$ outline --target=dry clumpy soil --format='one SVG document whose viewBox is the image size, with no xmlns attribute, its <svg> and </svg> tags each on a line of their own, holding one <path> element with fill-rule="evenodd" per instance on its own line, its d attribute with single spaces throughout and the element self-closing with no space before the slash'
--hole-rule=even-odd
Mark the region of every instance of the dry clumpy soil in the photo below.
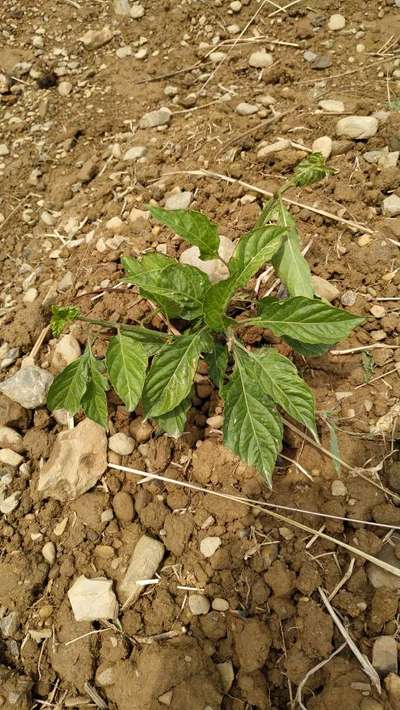
<svg viewBox="0 0 400 710">
<path fill-rule="evenodd" d="M 400 216 L 384 214 L 383 200 L 399 193 L 400 169 L 395 162 L 370 162 L 364 154 L 379 150 L 381 158 L 400 150 L 400 114 L 392 104 L 400 90 L 400 9 L 397 2 L 301 0 L 280 13 L 273 2 L 210 0 L 144 0 L 140 3 L 84 0 L 2 0 L 0 11 L 0 316 L 1 380 L 16 372 L 48 321 L 50 303 L 74 303 L 92 317 L 141 322 L 150 316 L 153 327 L 165 327 L 136 292 L 121 290 L 120 256 L 156 249 L 174 257 L 184 249 L 182 242 L 138 213 L 151 198 L 163 206 L 170 194 L 190 193 L 191 206 L 208 214 L 232 241 L 253 225 L 263 202 L 257 188 L 275 190 L 320 136 L 332 138 L 331 176 L 318 186 L 290 198 L 365 226 L 353 227 L 300 206 L 293 206 L 313 273 L 337 288 L 334 303 L 367 316 L 365 324 L 340 348 L 349 349 L 381 343 L 387 347 L 296 362 L 316 394 L 322 444 L 329 449 L 333 427 L 341 457 L 353 467 L 374 466 L 390 453 L 379 473 L 380 481 L 395 493 L 400 491 L 400 465 L 396 459 L 397 419 L 381 434 L 373 428 L 397 404 L 400 318 L 398 307 Z M 21 435 L 19 447 L 24 463 L 13 476 L 8 493 L 17 493 L 18 506 L 0 518 L 0 709 L 97 707 L 113 710 L 278 710 L 297 706 L 296 691 L 308 672 L 339 647 L 343 641 L 317 591 L 323 588 L 357 646 L 371 660 L 375 638 L 384 635 L 398 640 L 398 585 L 395 578 L 366 564 L 357 554 L 346 578 L 352 555 L 339 546 L 236 502 L 154 481 L 139 485 L 134 477 L 108 469 L 96 487 L 67 504 L 37 494 L 38 475 L 64 426 L 43 407 L 28 411 L 0 396 L 0 426 L 9 426 Z M 130 456 L 111 455 L 111 460 L 227 492 L 328 514 L 399 526 L 398 501 L 356 475 L 333 465 L 329 458 L 287 430 L 284 454 L 302 465 L 311 478 L 286 460 L 279 460 L 272 495 L 251 470 L 222 447 L 220 432 L 207 426 L 207 417 L 222 414 L 222 403 L 202 372 L 185 434 L 177 443 L 148 430 Z M 78 576 L 105 577 L 118 583 L 139 538 L 145 533 L 166 545 L 157 584 L 150 585 L 111 627 L 74 619 L 67 593 Z M 381 696 L 347 647 L 303 683 L 303 704 L 310 710 L 395 710 L 400 707 L 397 678 L 383 671 Z M 387 529 L 291 512 L 295 519 L 376 556 L 380 553 Z M 377 133 L 364 140 L 336 136 L 336 123 L 342 116 L 378 116 Z M 136 433 L 140 411 L 131 416 L 114 396 L 110 398 L 110 432 Z M 139 125 L 145 113 L 169 107 L 170 122 L 157 128 Z M 48 334 L 36 357 L 38 365 L 51 369 L 55 344 Z M 250 54 L 265 49 L 274 62 L 261 69 L 249 65 Z M 201 615 L 193 615 L 188 599 L 193 590 L 207 599 Z M 219 547 L 209 558 L 199 548 L 205 537 L 220 538 Z M 396 565 L 399 548 L 392 533 L 383 553 Z M 292 142 L 262 158 L 261 149 L 281 138 Z M 342 113 L 331 113 L 318 103 L 328 99 L 343 102 Z M 330 16 L 339 13 L 345 18 L 344 28 L 329 30 Z M 83 347 L 88 330 L 74 325 L 72 333 Z M 197 169 L 231 177 L 231 183 L 208 174 L 188 175 Z M 104 31 L 85 45 L 80 38 L 90 31 Z M 136 145 L 142 157 L 124 160 L 126 152 Z M 259 343 L 269 335 L 255 331 L 248 342 Z M 48 542 L 52 555 L 41 553 Z"/>
</svg>

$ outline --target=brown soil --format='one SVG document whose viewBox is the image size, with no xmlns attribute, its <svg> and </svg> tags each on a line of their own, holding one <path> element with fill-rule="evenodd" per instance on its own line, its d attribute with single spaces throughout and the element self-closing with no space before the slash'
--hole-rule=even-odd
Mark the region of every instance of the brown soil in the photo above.
<svg viewBox="0 0 400 710">
<path fill-rule="evenodd" d="M 244 35 L 253 41 L 218 47 L 219 43 L 239 36 L 227 28 L 237 23 L 242 31 L 260 6 L 255 0 L 244 0 L 237 15 L 226 0 L 183 2 L 143 0 L 145 15 L 137 20 L 116 16 L 110 0 L 14 2 L 4 0 L 0 9 L 0 71 L 13 75 L 11 90 L 0 95 L 1 138 L 11 153 L 0 158 L 1 340 L 19 348 L 19 358 L 1 377 L 14 373 L 48 321 L 50 303 L 75 303 L 94 317 L 142 321 L 152 310 L 130 291 L 111 291 L 121 280 L 120 256 L 161 247 L 174 256 L 184 249 L 181 240 L 147 222 L 131 225 L 127 215 L 153 198 L 161 202 L 174 186 L 194 192 L 192 206 L 207 213 L 232 240 L 252 226 L 261 206 L 261 197 L 250 185 L 273 191 L 306 153 L 295 146 L 261 162 L 256 156 L 260 142 L 288 138 L 308 148 L 318 136 L 334 136 L 338 117 L 317 109 L 321 98 L 343 100 L 346 114 L 368 114 L 386 109 L 387 89 L 396 98 L 397 43 L 384 57 L 376 52 L 400 31 L 400 12 L 390 0 L 371 2 L 309 0 L 273 16 L 275 4 L 267 2 Z M 109 710 L 246 710 L 279 710 L 289 707 L 304 676 L 343 642 L 323 604 L 317 588 L 332 592 L 350 566 L 350 554 L 332 543 L 279 523 L 275 518 L 235 502 L 153 481 L 140 486 L 129 475 L 107 471 L 99 486 L 67 505 L 39 498 L 37 476 L 63 426 L 44 408 L 29 413 L 0 395 L 0 425 L 12 426 L 23 435 L 23 451 L 30 468 L 14 478 L 11 490 L 20 492 L 19 507 L 0 519 L 0 620 L 16 611 L 15 629 L 0 635 L 0 707 L 4 710 L 46 707 L 77 708 L 93 702 L 86 684 L 95 689 Z M 384 218 L 381 201 L 400 187 L 400 167 L 383 170 L 364 160 L 363 153 L 385 147 L 400 149 L 400 113 L 392 111 L 369 141 L 337 141 L 330 163 L 335 172 L 320 186 L 288 196 L 372 228 L 369 240 L 359 231 L 298 206 L 292 208 L 306 244 L 312 238 L 308 257 L 313 273 L 330 280 L 343 294 L 354 290 L 356 297 L 349 309 L 369 318 L 340 349 L 381 342 L 393 347 L 371 350 L 374 382 L 366 383 L 365 363 L 360 353 L 295 361 L 316 393 L 322 444 L 329 449 L 331 440 L 326 417 L 336 430 L 341 457 L 355 468 L 379 463 L 392 449 L 383 436 L 370 434 L 372 425 L 397 402 L 400 314 L 395 300 L 379 302 L 387 310 L 383 319 L 370 315 L 377 298 L 398 298 L 400 218 Z M 197 391 L 187 433 L 178 443 L 156 435 L 121 462 L 143 470 L 158 469 L 168 477 L 273 503 L 399 526 L 399 507 L 389 497 L 357 475 L 337 470 L 330 459 L 288 430 L 285 453 L 311 472 L 311 480 L 284 459 L 279 460 L 271 495 L 254 472 L 222 447 L 219 433 L 207 428 L 206 418 L 222 411 L 217 394 L 208 387 Z M 162 540 L 167 549 L 157 585 L 150 586 L 112 629 L 74 620 L 66 593 L 77 576 L 104 576 L 118 583 L 136 543 L 144 532 Z M 382 634 L 398 637 L 398 588 L 371 586 L 364 560 L 355 556 L 354 571 L 331 601 L 360 650 L 370 658 L 374 638 Z M 302 700 L 309 710 L 379 710 L 399 707 L 393 692 L 379 695 L 347 648 L 304 683 Z M 294 513 L 293 518 L 375 555 L 380 551 L 386 530 Z M 229 609 L 193 617 L 183 587 L 200 589 L 210 600 L 225 599 Z M 133 496 L 134 520 L 101 520 L 121 490 Z M 137 128 L 143 113 L 168 105 L 174 114 L 167 130 Z M 240 101 L 254 103 L 267 94 L 283 117 L 270 124 L 261 123 L 272 115 L 269 106 L 248 117 L 234 111 Z M 78 39 L 87 31 L 110 26 L 113 40 L 98 49 L 87 50 Z M 133 419 L 115 397 L 110 399 L 112 429 L 128 433 Z M 248 67 L 249 53 L 264 47 L 274 55 L 274 65 L 262 72 Z M 380 480 L 400 492 L 399 465 L 394 450 Z M 303 59 L 306 50 L 331 56 L 331 67 L 318 71 Z M 200 553 L 200 541 L 207 536 L 219 536 L 223 544 L 209 560 Z M 120 158 L 131 145 L 147 145 L 146 161 L 126 162 Z M 39 351 L 38 364 L 49 368 L 55 343 L 48 337 Z M 346 17 L 346 30 L 329 33 L 326 20 L 337 11 Z M 232 177 L 235 183 L 177 172 L 205 169 Z M 104 225 L 114 215 L 124 221 L 120 243 Z M 228 55 L 220 67 L 203 58 L 214 46 Z M 49 540 L 57 546 L 55 564 L 46 563 L 40 551 Z M 39 294 L 32 305 L 23 301 L 27 276 Z M 232 663 L 234 683 L 225 685 L 222 664 Z M 341 479 L 347 490 L 341 497 L 332 495 L 332 482 Z M 69 81 L 73 89 L 68 96 L 59 95 L 56 82 Z M 118 59 L 116 49 L 132 44 L 134 55 Z M 76 324 L 72 331 L 83 345 L 88 330 Z M 29 61 L 32 72 L 15 74 L 14 66 Z M 178 99 L 164 95 L 165 86 L 176 86 Z M 140 46 L 149 49 L 144 61 L 134 57 Z M 166 633 L 167 637 L 149 643 L 150 637 Z M 253 343 L 265 337 L 256 331 Z M 155 316 L 153 326 L 165 327 Z"/>
</svg>

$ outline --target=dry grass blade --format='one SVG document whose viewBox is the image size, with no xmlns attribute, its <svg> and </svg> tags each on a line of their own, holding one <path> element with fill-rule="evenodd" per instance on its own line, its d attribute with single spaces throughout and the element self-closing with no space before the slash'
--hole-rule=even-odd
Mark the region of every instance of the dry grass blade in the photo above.
<svg viewBox="0 0 400 710">
<path fill-rule="evenodd" d="M 246 182 L 230 177 L 226 175 L 206 170 L 195 170 L 193 171 L 173 171 L 165 174 L 165 176 L 182 174 L 189 175 L 196 177 L 207 177 L 222 180 L 229 183 L 242 185 L 244 187 L 270 198 L 273 197 L 273 193 Z M 282 197 L 283 201 L 287 203 L 315 213 L 337 222 L 344 224 L 356 230 L 361 230 L 365 233 L 374 234 L 373 230 L 360 223 L 350 220 L 345 219 L 325 210 L 320 209 L 307 204 L 296 201 L 286 197 Z"/>
<path fill-rule="evenodd" d="M 262 502 L 253 501 L 248 499 L 204 488 L 188 482 L 169 478 L 156 473 L 151 473 L 116 464 L 108 463 L 109 468 L 144 477 L 148 480 L 149 476 L 169 484 L 185 487 L 206 494 L 212 495 L 234 501 L 269 515 L 292 526 L 304 531 L 311 535 L 317 535 L 345 549 L 353 555 L 359 556 L 375 565 L 396 576 L 400 577 L 400 569 L 393 566 L 361 550 L 356 548 L 321 531 L 317 531 L 311 527 L 287 517 L 271 509 L 270 504 Z M 293 512 L 300 512 L 294 508 Z"/>
<path fill-rule="evenodd" d="M 330 603 L 325 593 L 320 586 L 318 590 L 322 600 L 333 621 L 339 630 L 351 650 L 359 662 L 363 670 L 376 688 L 379 693 L 381 693 L 381 686 L 379 677 L 376 671 L 373 667 L 370 662 L 359 650 Z"/>
<path fill-rule="evenodd" d="M 305 685 L 308 679 L 315 673 L 328 663 L 346 647 L 347 643 L 348 642 L 344 642 L 341 646 L 336 649 L 328 658 L 323 660 L 315 666 L 308 671 L 300 683 L 298 687 L 295 699 L 301 709 L 302 710 L 307 710 L 306 706 L 302 703 L 302 692 Z"/>
<path fill-rule="evenodd" d="M 332 591 L 329 596 L 329 601 L 330 601 L 335 597 L 338 592 L 350 578 L 353 572 L 355 562 L 355 558 L 352 558 L 350 562 L 349 566 L 347 570 L 341 579 L 337 584 Z"/>
</svg>

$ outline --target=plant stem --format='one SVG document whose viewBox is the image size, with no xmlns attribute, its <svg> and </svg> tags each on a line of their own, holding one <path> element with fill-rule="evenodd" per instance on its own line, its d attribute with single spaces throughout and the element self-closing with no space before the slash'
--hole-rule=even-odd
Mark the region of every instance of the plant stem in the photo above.
<svg viewBox="0 0 400 710">
<path fill-rule="evenodd" d="M 148 330 L 142 326 L 132 325 L 121 322 L 110 321 L 98 319 L 94 319 L 82 316 L 78 316 L 75 320 L 82 321 L 88 323 L 92 325 L 98 325 L 106 328 L 118 330 L 130 330 L 134 332 L 143 331 Z"/>
</svg>

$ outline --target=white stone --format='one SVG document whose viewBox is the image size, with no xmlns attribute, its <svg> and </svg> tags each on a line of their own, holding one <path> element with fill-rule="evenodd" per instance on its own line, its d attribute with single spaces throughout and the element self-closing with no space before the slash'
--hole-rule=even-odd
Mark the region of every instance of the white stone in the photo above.
<svg viewBox="0 0 400 710">
<path fill-rule="evenodd" d="M 10 151 L 5 143 L 1 143 L 3 144 L 0 144 L 0 157 L 2 157 L 8 155 Z"/>
<path fill-rule="evenodd" d="M 4 638 L 9 638 L 13 636 L 17 630 L 19 625 L 18 612 L 14 611 L 8 614 L 2 618 L 0 618 L 0 630 Z"/>
<path fill-rule="evenodd" d="M 158 110 L 152 111 L 145 114 L 140 120 L 139 124 L 140 128 L 152 128 L 164 125 L 168 125 L 171 119 L 171 111 L 167 108 L 163 107 Z"/>
<path fill-rule="evenodd" d="M 127 45 L 119 48 L 116 51 L 116 56 L 121 59 L 125 58 L 132 55 L 132 50 L 131 46 Z"/>
<path fill-rule="evenodd" d="M 215 415 L 208 418 L 207 418 L 206 422 L 209 427 L 216 429 L 221 429 L 224 423 L 224 416 L 222 415 Z"/>
<path fill-rule="evenodd" d="M 38 295 L 38 290 L 34 287 L 30 287 L 32 288 L 28 288 L 24 295 L 22 299 L 24 303 L 33 303 L 36 299 Z"/>
<path fill-rule="evenodd" d="M 5 449 L 10 449 L 18 453 L 20 453 L 23 449 L 23 438 L 18 432 L 11 428 L 7 426 L 0 426 L 0 449 L 7 448 Z"/>
<path fill-rule="evenodd" d="M 18 507 L 19 503 L 20 494 L 19 492 L 15 492 L 6 498 L 0 497 L 0 511 L 3 515 L 7 515 L 14 511 Z"/>
<path fill-rule="evenodd" d="M 334 14 L 329 18 L 328 25 L 328 29 L 331 31 L 337 31 L 341 30 L 345 27 L 346 23 L 346 21 L 345 17 L 339 14 Z"/>
<path fill-rule="evenodd" d="M 58 341 L 53 352 L 52 363 L 53 368 L 58 372 L 59 372 L 68 365 L 80 357 L 81 353 L 81 349 L 79 343 L 75 337 L 70 334 L 66 334 Z"/>
<path fill-rule="evenodd" d="M 325 111 L 333 113 L 344 113 L 345 109 L 344 103 L 342 101 L 326 99 L 319 101 L 318 106 Z"/>
<path fill-rule="evenodd" d="M 68 271 L 67 271 L 62 278 L 58 284 L 58 289 L 62 291 L 65 291 L 72 287 L 74 283 L 74 278 L 72 272 Z"/>
<path fill-rule="evenodd" d="M 170 85 L 167 85 L 164 89 L 164 94 L 169 97 L 173 97 L 177 95 L 179 92 L 178 88 L 174 86 Z"/>
<path fill-rule="evenodd" d="M 190 594 L 188 601 L 189 608 L 192 614 L 197 616 L 198 615 L 203 615 L 208 613 L 210 608 L 210 604 L 209 600 L 205 596 L 198 594 Z"/>
<path fill-rule="evenodd" d="M 133 438 L 129 436 L 124 433 L 120 432 L 113 435 L 109 438 L 108 445 L 110 450 L 118 454 L 123 456 L 128 455 L 133 452 L 135 446 L 135 442 Z"/>
<path fill-rule="evenodd" d="M 49 565 L 53 565 L 56 559 L 56 548 L 53 542 L 49 541 L 43 545 L 41 552 L 43 557 Z"/>
<path fill-rule="evenodd" d="M 64 431 L 59 433 L 49 458 L 41 470 L 39 476 L 38 491 L 45 497 L 52 497 L 62 501 L 73 499 L 86 492 L 95 485 L 106 469 L 107 465 L 107 438 L 104 430 L 101 426 L 89 419 L 85 419 L 73 429 Z"/>
<path fill-rule="evenodd" d="M 225 59 L 226 55 L 226 53 L 221 51 L 216 51 L 209 54 L 208 58 L 212 63 L 216 64 L 221 62 Z"/>
<path fill-rule="evenodd" d="M 210 558 L 217 550 L 221 546 L 222 542 L 220 537 L 214 536 L 210 536 L 202 539 L 200 543 L 200 551 L 202 555 L 206 558 Z"/>
<path fill-rule="evenodd" d="M 105 227 L 109 230 L 114 234 L 118 234 L 123 230 L 124 224 L 122 220 L 117 216 L 111 218 L 106 222 Z"/>
<path fill-rule="evenodd" d="M 146 58 L 148 54 L 148 49 L 145 47 L 141 47 L 134 55 L 134 57 L 139 60 L 142 60 Z"/>
<path fill-rule="evenodd" d="M 383 214 L 386 216 L 394 217 L 400 214 L 400 197 L 394 193 L 387 197 L 383 201 Z"/>
<path fill-rule="evenodd" d="M 182 209 L 187 209 L 191 202 L 193 193 L 189 191 L 179 191 L 174 192 L 167 197 L 165 201 L 165 208 L 169 210 Z"/>
<path fill-rule="evenodd" d="M 109 667 L 96 673 L 96 681 L 100 686 L 105 687 L 113 684 L 114 680 L 114 675 L 113 668 Z"/>
<path fill-rule="evenodd" d="M 228 601 L 222 598 L 215 598 L 212 602 L 212 607 L 215 611 L 224 612 L 229 610 L 229 605 Z"/>
<path fill-rule="evenodd" d="M 3 381 L 0 385 L 0 391 L 14 401 L 18 402 L 22 406 L 26 408 L 36 408 L 45 404 L 48 390 L 53 380 L 53 375 L 48 371 L 34 365 L 23 367 L 13 376 Z"/>
<path fill-rule="evenodd" d="M 147 151 L 147 147 L 145 146 L 133 146 L 124 153 L 123 158 L 124 161 L 132 161 L 137 160 L 141 158 L 145 155 Z"/>
<path fill-rule="evenodd" d="M 129 603 L 134 603 L 145 588 L 141 585 L 137 583 L 141 580 L 152 579 L 160 564 L 163 558 L 165 550 L 164 545 L 159 541 L 147 535 L 143 535 L 139 540 L 136 545 L 127 570 L 119 587 L 119 593 L 124 604 Z"/>
<path fill-rule="evenodd" d="M 77 621 L 92 621 L 104 619 L 116 619 L 118 615 L 118 605 L 116 597 L 112 589 L 113 582 L 103 577 L 92 579 L 88 579 L 82 574 L 75 582 L 68 592 L 68 596 L 76 622 Z"/>
<path fill-rule="evenodd" d="M 374 642 L 372 652 L 372 664 L 376 671 L 384 676 L 385 676 L 389 673 L 398 673 L 398 663 L 397 642 L 393 636 L 384 635 L 377 638 Z"/>
<path fill-rule="evenodd" d="M 371 314 L 376 318 L 381 319 L 379 318 L 383 318 L 386 314 L 386 310 L 383 306 L 375 305 L 370 308 L 370 310 Z"/>
<path fill-rule="evenodd" d="M 85 46 L 88 50 L 96 49 L 102 46 L 107 43 L 113 38 L 114 34 L 112 30 L 108 27 L 106 27 L 101 30 L 88 30 L 84 35 L 80 37 L 80 40 Z"/>
<path fill-rule="evenodd" d="M 325 279 L 316 275 L 312 275 L 312 281 L 313 285 L 316 295 L 325 300 L 331 302 L 339 296 L 340 292 L 335 286 Z"/>
<path fill-rule="evenodd" d="M 332 139 L 328 136 L 323 136 L 313 141 L 312 148 L 312 152 L 320 152 L 326 160 L 330 157 L 332 150 Z"/>
<path fill-rule="evenodd" d="M 372 116 L 348 116 L 338 120 L 336 127 L 336 133 L 338 136 L 342 136 L 358 140 L 366 139 L 372 137 L 377 133 L 378 127 L 378 120 Z"/>
<path fill-rule="evenodd" d="M 63 81 L 59 83 L 58 88 L 58 92 L 61 96 L 65 97 L 68 96 L 71 92 L 73 87 L 71 83 L 67 81 Z"/>
<path fill-rule="evenodd" d="M 250 104 L 246 102 L 240 102 L 236 107 L 236 112 L 240 115 L 244 116 L 251 115 L 258 112 L 258 110 L 259 110 L 257 105 Z"/>
<path fill-rule="evenodd" d="M 0 464 L 5 464 L 13 467 L 17 467 L 24 461 L 23 456 L 9 448 L 0 449 Z"/>
<path fill-rule="evenodd" d="M 226 279 L 229 275 L 229 271 L 226 265 L 218 259 L 204 261 L 200 259 L 200 249 L 196 246 L 192 246 L 182 252 L 180 259 L 181 263 L 194 266 L 208 275 L 209 280 L 213 283 Z M 224 236 L 220 236 L 220 244 L 218 252 L 225 262 L 229 261 L 235 249 L 235 244 Z"/>
<path fill-rule="evenodd" d="M 142 210 L 133 207 L 129 215 L 128 220 L 132 225 L 142 225 L 143 221 L 148 221 L 150 217 L 150 213 L 148 211 Z"/>
<path fill-rule="evenodd" d="M 318 55 L 315 53 L 309 50 L 307 50 L 303 53 L 303 57 L 306 62 L 310 63 L 314 61 L 317 57 Z"/>
<path fill-rule="evenodd" d="M 130 9 L 131 11 L 129 0 L 114 0 L 113 5 L 114 12 L 118 15 L 123 16 L 129 16 L 130 14 Z"/>
<path fill-rule="evenodd" d="M 259 50 L 252 53 L 249 58 L 248 62 L 251 67 L 258 68 L 263 68 L 271 66 L 273 63 L 273 59 L 272 55 L 264 50 Z"/>
<path fill-rule="evenodd" d="M 240 12 L 240 11 L 242 7 L 242 3 L 239 1 L 241 0 L 234 0 L 230 3 L 230 7 L 232 11 L 236 13 Z"/>
<path fill-rule="evenodd" d="M 341 496 L 345 496 L 347 493 L 347 489 L 345 485 L 341 480 L 337 479 L 332 482 L 331 488 L 331 492 L 333 496 L 337 497 Z"/>
<path fill-rule="evenodd" d="M 257 157 L 262 159 L 271 155 L 276 152 L 279 152 L 286 149 L 290 147 L 290 141 L 287 139 L 279 139 L 273 143 L 265 146 L 259 149 L 257 153 Z"/>
<path fill-rule="evenodd" d="M 139 3 L 135 2 L 132 6 L 130 12 L 130 14 L 131 18 L 135 19 L 139 19 L 144 16 L 145 12 L 145 10 L 143 6 Z"/>
<path fill-rule="evenodd" d="M 169 707 L 171 704 L 173 696 L 173 691 L 171 690 L 164 693 L 157 698 L 158 702 Z"/>
</svg>

